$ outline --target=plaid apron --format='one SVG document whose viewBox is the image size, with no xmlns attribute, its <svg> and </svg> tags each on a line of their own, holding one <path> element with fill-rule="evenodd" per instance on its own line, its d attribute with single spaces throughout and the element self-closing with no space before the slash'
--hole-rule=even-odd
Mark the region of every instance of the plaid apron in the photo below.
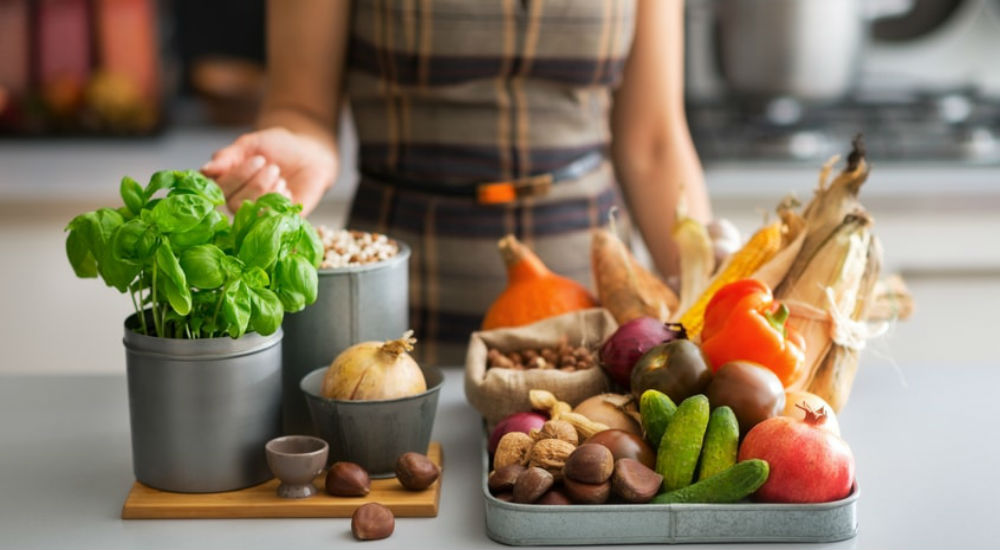
<svg viewBox="0 0 1000 550">
<path fill-rule="evenodd" d="M 611 207 L 621 203 L 612 168 L 608 162 L 578 179 L 555 183 L 547 194 L 495 205 L 449 194 L 448 190 L 554 171 L 593 151 L 605 152 L 608 148 L 610 96 L 620 78 L 633 33 L 634 2 L 629 0 L 356 0 L 353 6 L 346 86 L 359 139 L 361 179 L 348 220 L 351 228 L 382 232 L 407 243 L 412 249 L 409 290 L 412 328 L 416 331 L 422 360 L 432 364 L 461 365 L 470 333 L 478 328 L 487 308 L 506 285 L 506 274 L 495 245 L 500 237 L 512 232 L 532 248 L 552 270 L 591 286 L 589 229 L 605 223 Z M 421 183 L 421 191 L 387 183 L 365 174 L 390 174 Z"/>
</svg>

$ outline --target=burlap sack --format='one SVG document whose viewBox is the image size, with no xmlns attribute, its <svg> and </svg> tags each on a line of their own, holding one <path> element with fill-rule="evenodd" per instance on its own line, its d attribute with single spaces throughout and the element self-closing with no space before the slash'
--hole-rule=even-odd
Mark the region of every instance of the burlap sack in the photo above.
<svg viewBox="0 0 1000 550">
<path fill-rule="evenodd" d="M 603 371 L 598 367 L 568 373 L 549 369 L 537 369 L 517 370 L 502 368 L 487 369 L 487 347 L 497 348 L 502 352 L 519 351 L 523 349 L 557 346 L 563 340 L 574 346 L 585 345 L 597 348 L 617 329 L 617 323 L 609 312 L 601 307 L 566 314 L 521 327 L 476 332 L 471 335 L 465 370 L 465 392 L 467 400 L 484 416 L 490 426 L 512 413 L 531 410 L 528 394 L 530 389 L 544 389 L 553 393 L 557 398 L 574 406 L 588 397 L 607 391 L 608 381 Z"/>
</svg>

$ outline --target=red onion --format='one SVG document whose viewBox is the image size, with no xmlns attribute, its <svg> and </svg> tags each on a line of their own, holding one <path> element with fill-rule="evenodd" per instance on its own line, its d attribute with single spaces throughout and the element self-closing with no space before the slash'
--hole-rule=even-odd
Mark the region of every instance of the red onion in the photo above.
<svg viewBox="0 0 1000 550">
<path fill-rule="evenodd" d="M 491 434 L 489 439 L 488 446 L 489 453 L 492 455 L 495 451 L 500 439 L 507 433 L 516 431 L 528 434 L 533 429 L 540 429 L 547 420 L 547 416 L 537 412 L 520 412 L 512 414 L 498 422 Z"/>
<path fill-rule="evenodd" d="M 687 337 L 683 326 L 675 323 L 665 324 L 652 317 L 640 317 L 621 325 L 611 337 L 605 342 L 600 351 L 600 360 L 603 368 L 613 380 L 625 389 L 629 391 L 631 372 L 638 359 L 652 347 L 675 339 Z"/>
</svg>

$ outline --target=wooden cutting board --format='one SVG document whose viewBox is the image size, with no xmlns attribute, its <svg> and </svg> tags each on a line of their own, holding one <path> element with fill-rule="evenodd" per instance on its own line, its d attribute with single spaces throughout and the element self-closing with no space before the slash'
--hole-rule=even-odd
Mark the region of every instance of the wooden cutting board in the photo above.
<svg viewBox="0 0 1000 550">
<path fill-rule="evenodd" d="M 325 477 L 321 476 L 314 481 L 320 490 L 318 494 L 304 499 L 284 499 L 276 496 L 278 481 L 274 479 L 256 486 L 232 492 L 196 494 L 164 492 L 135 482 L 130 491 L 123 506 L 121 517 L 125 519 L 264 518 L 317 518 L 350 517 L 356 508 L 368 502 L 378 502 L 390 508 L 397 517 L 437 517 L 441 487 L 440 477 L 429 489 L 418 492 L 408 491 L 401 486 L 396 478 L 372 480 L 370 494 L 362 498 L 331 497 L 323 490 Z M 428 449 L 428 457 L 443 469 L 443 455 L 440 443 L 432 442 Z"/>
</svg>

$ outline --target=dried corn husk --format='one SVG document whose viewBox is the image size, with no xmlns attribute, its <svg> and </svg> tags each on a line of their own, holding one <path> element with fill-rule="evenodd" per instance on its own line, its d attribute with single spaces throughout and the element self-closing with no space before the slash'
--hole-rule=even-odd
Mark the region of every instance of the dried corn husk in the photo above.
<svg viewBox="0 0 1000 550">
<path fill-rule="evenodd" d="M 804 267 L 799 277 L 793 280 L 787 278 L 775 295 L 791 309 L 792 316 L 788 323 L 797 329 L 805 340 L 805 367 L 800 378 L 791 382 L 789 389 L 805 389 L 813 373 L 832 347 L 836 330 L 834 312 L 854 312 L 867 266 L 872 237 L 870 230 L 871 220 L 865 213 L 859 212 L 846 216 Z"/>
<path fill-rule="evenodd" d="M 688 311 L 696 302 L 703 291 L 708 285 L 715 267 L 715 256 L 712 241 L 704 225 L 700 222 L 688 216 L 682 199 L 677 209 L 677 217 L 671 232 L 679 253 L 680 285 L 680 299 L 677 311 L 682 312 Z"/>
<path fill-rule="evenodd" d="M 839 342 L 835 339 L 823 360 L 817 365 L 807 386 L 808 391 L 820 396 L 838 412 L 847 401 L 857 369 L 864 340 L 848 345 Z M 865 269 L 858 287 L 854 307 L 851 311 L 842 312 L 850 315 L 850 323 L 861 323 L 867 319 L 874 304 L 875 291 L 882 265 L 882 250 L 879 240 L 872 235 L 867 251 Z"/>
<path fill-rule="evenodd" d="M 868 322 L 905 320 L 912 315 L 914 307 L 913 298 L 903 279 L 898 275 L 892 275 L 878 281 L 874 290 L 873 303 L 867 317 Z"/>
<path fill-rule="evenodd" d="M 781 245 L 779 250 L 753 273 L 752 277 L 767 284 L 769 288 L 776 288 L 785 277 L 800 251 L 805 238 L 805 220 L 795 210 L 801 204 L 792 196 L 788 196 L 777 206 L 777 212 L 781 221 Z"/>
<path fill-rule="evenodd" d="M 837 157 L 827 162 L 821 172 L 820 181 L 813 197 L 803 212 L 805 223 L 805 236 L 800 249 L 785 278 L 776 290 L 779 294 L 784 286 L 795 284 L 820 249 L 829 238 L 841 225 L 846 216 L 855 213 L 863 213 L 864 209 L 857 197 L 861 186 L 866 181 L 869 171 L 869 166 L 865 160 L 863 143 L 859 135 L 852 144 L 853 149 L 848 158 L 846 167 L 828 185 L 826 180 Z"/>
</svg>

